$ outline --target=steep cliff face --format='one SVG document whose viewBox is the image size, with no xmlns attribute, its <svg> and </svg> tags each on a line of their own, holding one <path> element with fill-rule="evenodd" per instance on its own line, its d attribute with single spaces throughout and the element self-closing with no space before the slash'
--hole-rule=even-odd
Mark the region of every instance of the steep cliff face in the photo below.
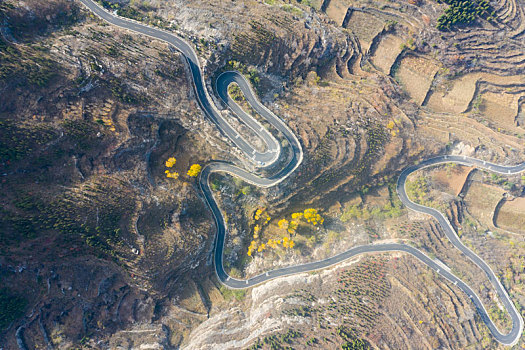
<svg viewBox="0 0 525 350">
<path fill-rule="evenodd" d="M 487 346 L 491 343 L 484 325 L 476 323 L 475 310 L 469 304 L 468 298 L 448 288 L 411 257 L 377 255 L 353 260 L 324 271 L 281 278 L 251 289 L 244 300 L 228 307 L 215 309 L 211 317 L 194 329 L 183 347 L 187 349 L 244 349 L 250 346 L 261 349 L 284 348 L 288 346 L 295 348 L 308 348 L 314 346 L 322 348 L 339 348 L 349 344 L 359 344 L 365 349 L 409 346 L 432 349 L 442 347 L 457 349 L 470 345 Z M 464 327 L 465 332 L 457 332 L 458 327 Z"/>
</svg>

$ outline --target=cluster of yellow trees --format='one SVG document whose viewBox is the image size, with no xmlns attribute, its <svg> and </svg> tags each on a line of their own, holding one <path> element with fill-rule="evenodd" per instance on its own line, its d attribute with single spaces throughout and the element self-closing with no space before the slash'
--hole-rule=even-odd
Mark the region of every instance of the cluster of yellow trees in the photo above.
<svg viewBox="0 0 525 350">
<path fill-rule="evenodd" d="M 270 239 L 265 243 L 258 244 L 256 240 L 260 238 L 260 233 L 263 227 L 268 224 L 271 219 L 269 215 L 265 212 L 265 208 L 260 208 L 255 211 L 254 217 L 255 221 L 265 220 L 262 223 L 258 223 L 254 226 L 253 239 L 248 249 L 248 256 L 252 256 L 254 251 L 261 252 L 268 248 L 272 248 L 274 249 L 281 245 L 285 248 L 294 248 L 295 242 L 288 236 L 295 234 L 301 220 L 302 219 L 314 226 L 321 225 L 324 223 L 324 218 L 318 213 L 316 209 L 311 208 L 305 209 L 303 212 L 291 213 L 291 221 L 284 218 L 278 221 L 278 227 L 287 231 L 289 235 L 285 236 L 281 239 Z"/>
<path fill-rule="evenodd" d="M 254 252 L 257 248 L 257 242 L 254 240 L 252 240 L 250 246 L 249 245 L 247 254 L 248 256 L 252 256 L 253 250 Z"/>
<path fill-rule="evenodd" d="M 291 235 L 295 234 L 300 221 L 303 217 L 308 223 L 310 223 L 315 226 L 323 224 L 324 220 L 318 213 L 316 209 L 308 208 L 302 212 L 292 213 L 291 216 L 292 220 L 289 221 L 285 219 L 281 219 L 278 223 L 279 228 L 287 230 Z"/>
<path fill-rule="evenodd" d="M 168 178 L 171 178 L 176 179 L 179 177 L 179 173 L 175 171 L 165 170 L 165 173 Z M 171 168 L 176 164 L 176 160 L 174 157 L 170 157 L 165 163 L 165 165 L 167 168 Z"/>
<path fill-rule="evenodd" d="M 112 120 L 107 116 L 102 116 L 100 119 L 94 120 L 98 123 L 103 125 L 110 128 L 108 129 L 113 132 L 116 132 L 116 128 Z"/>
<path fill-rule="evenodd" d="M 198 164 L 192 164 L 190 168 L 187 173 L 188 176 L 193 177 L 197 177 L 201 170 L 201 166 Z"/>
<path fill-rule="evenodd" d="M 259 238 L 259 234 L 263 227 L 269 223 L 271 219 L 271 217 L 265 212 L 266 208 L 258 208 L 255 213 L 254 216 L 254 220 L 257 221 L 261 220 L 264 214 L 266 218 L 261 224 L 256 224 L 254 228 L 253 236 L 254 240 Z"/>
<path fill-rule="evenodd" d="M 165 163 L 166 167 L 171 168 L 176 164 L 176 158 L 172 157 L 170 157 Z"/>
<path fill-rule="evenodd" d="M 390 130 L 392 136 L 394 137 L 399 133 L 399 129 L 398 126 L 400 121 L 396 119 L 397 120 L 393 120 L 389 121 L 386 127 L 386 128 Z"/>
<path fill-rule="evenodd" d="M 258 244 L 257 240 L 259 239 L 262 228 L 270 222 L 271 218 L 266 211 L 266 208 L 258 208 L 254 215 L 254 220 L 258 222 L 254 227 L 253 234 L 253 238 L 248 249 L 247 255 L 251 256 L 255 251 L 260 252 L 270 248 L 275 249 L 281 244 L 284 248 L 293 248 L 295 244 L 290 238 L 286 236 L 281 239 L 274 239 L 270 238 L 265 242 Z"/>
<path fill-rule="evenodd" d="M 197 177 L 199 173 L 200 173 L 202 169 L 201 165 L 197 164 L 192 164 L 194 165 L 191 165 L 189 171 L 188 169 L 187 175 L 191 177 Z M 165 170 L 166 177 L 176 179 L 179 177 L 179 173 L 175 171 L 171 171 L 169 169 Z M 166 160 L 165 165 L 168 168 L 172 168 L 176 163 L 176 158 L 172 157 L 171 157 Z"/>
<path fill-rule="evenodd" d="M 279 228 L 281 228 L 287 230 L 289 234 L 295 234 L 296 230 L 298 226 L 298 222 L 294 220 L 289 221 L 285 219 L 281 219 L 278 223 Z"/>
<path fill-rule="evenodd" d="M 265 210 L 265 208 L 258 208 L 255 213 L 254 215 L 254 219 L 257 221 L 259 220 L 262 214 Z"/>
<path fill-rule="evenodd" d="M 247 253 L 248 256 L 252 256 L 253 252 L 256 250 L 257 252 L 261 252 L 269 248 L 276 249 L 281 243 L 284 248 L 292 248 L 295 246 L 295 242 L 288 237 L 286 236 L 280 240 L 276 239 L 271 239 L 271 238 L 265 243 L 261 243 L 259 246 L 258 243 L 254 240 L 252 240 Z"/>
<path fill-rule="evenodd" d="M 323 224 L 324 220 L 318 213 L 316 209 L 310 208 L 304 210 L 303 215 L 307 222 L 312 224 L 315 226 L 318 224 Z"/>
</svg>

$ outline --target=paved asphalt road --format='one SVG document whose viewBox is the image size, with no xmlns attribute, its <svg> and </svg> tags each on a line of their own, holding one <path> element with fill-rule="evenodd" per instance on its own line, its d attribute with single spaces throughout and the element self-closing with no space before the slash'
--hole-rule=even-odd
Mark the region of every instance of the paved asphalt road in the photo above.
<svg viewBox="0 0 525 350">
<path fill-rule="evenodd" d="M 267 178 L 263 178 L 225 162 L 213 162 L 204 167 L 198 182 L 215 219 L 217 230 L 214 254 L 214 262 L 217 275 L 221 282 L 231 288 L 248 288 L 277 277 L 322 269 L 361 254 L 399 251 L 412 255 L 461 289 L 473 302 L 482 318 L 495 338 L 503 344 L 512 345 L 518 341 L 523 330 L 523 319 L 510 299 L 506 291 L 489 266 L 478 256 L 463 244 L 446 218 L 437 210 L 417 204 L 408 199 L 405 189 L 407 176 L 413 172 L 428 166 L 449 162 L 477 167 L 502 174 L 514 174 L 525 170 L 525 163 L 509 167 L 485 162 L 477 159 L 455 156 L 443 156 L 429 159 L 406 169 L 400 174 L 397 185 L 397 192 L 402 202 L 410 209 L 433 216 L 439 223 L 454 246 L 471 259 L 486 275 L 496 290 L 512 320 L 512 330 L 507 334 L 501 333 L 490 319 L 479 297 L 470 287 L 453 274 L 441 262 L 432 259 L 421 251 L 409 245 L 396 243 L 386 244 L 373 244 L 355 247 L 325 260 L 273 270 L 246 280 L 238 280 L 230 277 L 223 268 L 223 251 L 226 234 L 226 228 L 224 219 L 209 186 L 209 178 L 212 173 L 217 172 L 229 173 L 259 187 L 269 187 L 277 184 L 289 176 L 301 164 L 303 153 L 299 141 L 286 124 L 258 101 L 250 85 L 242 75 L 237 72 L 227 72 L 219 76 L 216 84 L 217 92 L 221 98 L 232 111 L 264 140 L 267 146 L 266 152 L 259 152 L 230 126 L 215 106 L 208 94 L 200 67 L 198 57 L 190 44 L 173 34 L 132 21 L 118 17 L 104 10 L 91 0 L 79 0 L 99 17 L 114 25 L 149 36 L 168 43 L 176 48 L 184 55 L 191 72 L 194 90 L 198 103 L 208 118 L 215 123 L 221 132 L 225 135 L 255 163 L 261 167 L 268 167 L 278 160 L 281 148 L 276 139 L 253 118 L 246 113 L 228 97 L 227 88 L 231 83 L 237 83 L 251 106 L 287 139 L 293 153 L 292 159 L 277 173 Z"/>
<path fill-rule="evenodd" d="M 511 332 L 507 334 L 503 334 L 499 332 L 485 310 L 477 295 L 468 292 L 458 284 L 463 291 L 472 299 L 484 321 L 492 333 L 498 341 L 504 344 L 512 344 L 517 342 L 523 330 L 523 318 L 516 309 L 507 292 L 487 263 L 462 243 L 450 223 L 442 213 L 435 209 L 420 205 L 415 203 L 408 198 L 406 191 L 406 181 L 408 176 L 412 173 L 423 168 L 445 163 L 454 163 L 469 166 L 475 166 L 479 168 L 506 175 L 519 173 L 525 171 L 525 163 L 514 166 L 503 166 L 476 159 L 463 156 L 452 156 L 446 155 L 425 160 L 416 165 L 407 168 L 403 170 L 398 179 L 396 188 L 399 196 L 404 205 L 413 210 L 433 216 L 440 224 L 451 243 L 479 267 L 485 274 L 495 289 L 500 299 L 511 317 L 513 324 Z"/>
<path fill-rule="evenodd" d="M 277 159 L 281 151 L 279 143 L 271 133 L 262 125 L 256 120 L 252 118 L 232 99 L 228 93 L 228 86 L 233 83 L 239 85 L 250 86 L 242 75 L 234 71 L 231 71 L 220 74 L 216 81 L 216 90 L 219 96 L 222 100 L 239 119 L 243 120 L 256 134 L 263 138 L 263 140 L 268 147 L 270 151 L 274 153 Z M 246 98 L 247 102 L 252 106 L 265 106 L 260 105 L 254 95 L 251 92 Z M 266 114 L 266 110 L 262 111 L 258 110 L 259 115 Z"/>
<path fill-rule="evenodd" d="M 231 126 L 222 116 L 209 97 L 203 78 L 199 63 L 199 59 L 191 45 L 181 38 L 168 32 L 141 24 L 135 21 L 122 18 L 114 15 L 106 11 L 100 6 L 92 0 L 78 0 L 82 3 L 98 16 L 113 25 L 146 35 L 165 42 L 177 48 L 184 56 L 189 66 L 194 84 L 193 85 L 197 100 L 201 108 L 210 120 L 214 122 L 222 133 L 226 136 L 241 150 L 258 165 L 270 165 L 278 159 L 279 153 L 279 149 L 270 149 L 266 152 L 259 152 L 253 147 L 240 135 Z"/>
</svg>

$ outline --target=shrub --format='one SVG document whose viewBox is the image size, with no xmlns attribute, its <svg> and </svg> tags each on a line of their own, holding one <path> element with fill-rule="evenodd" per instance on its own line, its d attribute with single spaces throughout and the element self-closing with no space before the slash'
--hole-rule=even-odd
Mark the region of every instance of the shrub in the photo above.
<svg viewBox="0 0 525 350">
<path fill-rule="evenodd" d="M 495 16 L 495 12 L 490 5 L 489 0 L 438 0 L 438 2 L 443 2 L 451 6 L 445 10 L 445 13 L 438 18 L 437 27 L 440 30 L 449 30 L 453 27 L 462 24 L 466 25 L 474 22 L 479 18 L 490 20 Z"/>
<path fill-rule="evenodd" d="M 10 323 L 19 318 L 23 315 L 24 310 L 28 302 L 22 297 L 18 295 L 13 294 L 4 288 L 0 290 L 0 330 L 5 329 Z"/>
</svg>

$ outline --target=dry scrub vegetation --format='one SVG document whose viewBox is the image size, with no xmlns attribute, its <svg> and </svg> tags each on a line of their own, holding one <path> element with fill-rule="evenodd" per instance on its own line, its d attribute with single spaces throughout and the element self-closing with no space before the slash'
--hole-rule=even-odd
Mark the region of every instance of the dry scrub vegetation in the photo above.
<svg viewBox="0 0 525 350">
<path fill-rule="evenodd" d="M 384 255 L 361 257 L 331 270 L 279 279 L 247 291 L 232 291 L 220 285 L 213 272 L 211 256 L 215 228 L 193 178 L 186 174 L 191 165 L 219 158 L 254 170 L 199 111 L 180 55 L 162 44 L 101 23 L 73 1 L 6 0 L 0 4 L 0 186 L 2 198 L 0 246 L 1 310 L 13 310 L 13 318 L 2 318 L 1 345 L 9 349 L 21 342 L 28 348 L 44 347 L 125 348 L 147 345 L 156 348 L 342 348 L 498 348 L 470 302 L 460 291 L 408 256 Z M 515 0 L 494 2 L 490 17 L 481 15 L 471 23 L 440 31 L 435 26 L 447 6 L 430 0 L 375 2 L 353 0 L 146 1 L 104 1 L 119 13 L 182 35 L 197 47 L 209 86 L 221 71 L 236 68 L 248 77 L 265 105 L 282 118 L 299 138 L 305 152 L 304 163 L 291 177 L 274 188 L 259 190 L 228 176 L 213 178 L 212 186 L 228 221 L 229 234 L 224 256 L 231 274 L 248 277 L 272 268 L 325 258 L 355 245 L 391 241 L 410 242 L 440 259 L 477 291 L 496 323 L 504 330 L 510 323 L 484 276 L 452 247 L 436 223 L 402 208 L 393 187 L 399 170 L 416 161 L 445 151 L 513 164 L 524 159 L 524 145 L 523 5 Z M 520 309 L 525 305 L 523 214 L 523 177 L 504 178 L 461 167 L 445 166 L 416 174 L 409 185 L 412 197 L 443 210 L 461 235 L 461 239 L 491 265 Z M 311 208 L 325 220 L 315 225 L 303 220 L 287 234 L 278 222 Z M 274 247 L 247 254 L 256 233 L 262 242 L 283 240 Z M 169 171 L 179 173 L 178 179 L 167 178 L 165 163 L 171 157 L 178 159 Z M 11 304 L 4 301 L 14 293 L 23 296 Z M 288 144 L 276 135 L 289 157 Z M 284 244 L 285 233 L 295 244 Z"/>
</svg>

